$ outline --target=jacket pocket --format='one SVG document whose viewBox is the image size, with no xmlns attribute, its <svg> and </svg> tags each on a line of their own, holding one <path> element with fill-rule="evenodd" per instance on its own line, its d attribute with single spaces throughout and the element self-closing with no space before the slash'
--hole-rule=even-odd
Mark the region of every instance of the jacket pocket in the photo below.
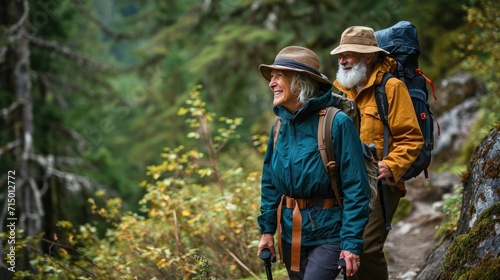
<svg viewBox="0 0 500 280">
<path fill-rule="evenodd" d="M 376 106 L 369 106 L 371 107 L 366 107 L 363 111 L 362 115 L 361 126 L 360 134 L 362 141 L 368 144 L 373 143 L 378 147 L 383 143 L 384 139 L 384 126 Z"/>
</svg>

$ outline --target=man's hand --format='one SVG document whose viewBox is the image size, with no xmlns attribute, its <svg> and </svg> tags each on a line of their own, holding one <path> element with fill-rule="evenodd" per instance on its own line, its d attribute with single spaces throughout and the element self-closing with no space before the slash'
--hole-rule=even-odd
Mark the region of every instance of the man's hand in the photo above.
<svg viewBox="0 0 500 280">
<path fill-rule="evenodd" d="M 386 163 L 382 161 L 379 161 L 378 164 L 378 175 L 377 180 L 379 180 L 386 179 L 388 184 L 395 184 L 395 183 L 392 171 L 390 169 Z"/>
<path fill-rule="evenodd" d="M 349 277 L 353 276 L 358 270 L 360 266 L 360 257 L 357 255 L 348 251 L 344 250 L 342 250 L 340 254 L 339 260 L 340 259 L 344 259 L 346 264 L 346 269 L 345 274 Z M 339 266 L 338 268 L 339 270 L 343 267 Z"/>
</svg>

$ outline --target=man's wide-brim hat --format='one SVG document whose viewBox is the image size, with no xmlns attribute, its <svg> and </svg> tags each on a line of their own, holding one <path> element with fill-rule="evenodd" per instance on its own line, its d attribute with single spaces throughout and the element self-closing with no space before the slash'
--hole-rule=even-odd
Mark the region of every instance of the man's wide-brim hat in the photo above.
<svg viewBox="0 0 500 280">
<path fill-rule="evenodd" d="M 262 64 L 258 67 L 261 74 L 266 80 L 270 81 L 271 77 L 271 70 L 278 70 L 300 72 L 305 74 L 309 77 L 321 83 L 331 85 L 331 81 L 323 74 L 319 71 L 320 67 L 319 57 L 312 51 L 304 47 L 296 46 L 290 46 L 281 50 L 277 55 L 272 65 L 268 65 Z"/>
<path fill-rule="evenodd" d="M 387 54 L 390 53 L 379 47 L 373 29 L 368 27 L 362 26 L 353 26 L 346 29 L 342 34 L 339 46 L 330 52 L 330 54 L 334 55 L 345 52 L 370 53 L 383 52 Z"/>
</svg>

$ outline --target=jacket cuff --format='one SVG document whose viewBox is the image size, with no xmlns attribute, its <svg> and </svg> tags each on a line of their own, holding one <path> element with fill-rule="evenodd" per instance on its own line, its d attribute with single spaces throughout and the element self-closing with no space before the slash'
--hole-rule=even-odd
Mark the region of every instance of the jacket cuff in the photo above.
<svg viewBox="0 0 500 280">
<path fill-rule="evenodd" d="M 362 251 L 363 245 L 364 244 L 363 240 L 357 241 L 347 241 L 342 240 L 340 244 L 341 249 L 344 250 L 349 251 L 357 255 L 360 255 Z"/>
<path fill-rule="evenodd" d="M 399 182 L 404 174 L 404 173 L 401 172 L 401 168 L 391 162 L 384 161 L 390 169 L 394 179 L 394 182 L 390 182 L 389 186 L 390 185 L 394 186 L 395 185 Z"/>
<path fill-rule="evenodd" d="M 276 220 L 275 216 L 274 219 L 271 217 L 267 217 L 264 215 L 262 215 L 257 217 L 259 228 L 260 234 L 269 233 L 274 235 L 276 231 Z"/>
</svg>

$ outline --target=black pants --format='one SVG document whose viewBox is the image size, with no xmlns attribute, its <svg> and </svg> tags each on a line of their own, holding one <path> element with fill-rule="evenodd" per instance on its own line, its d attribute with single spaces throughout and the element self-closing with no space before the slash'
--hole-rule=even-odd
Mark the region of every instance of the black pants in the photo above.
<svg viewBox="0 0 500 280">
<path fill-rule="evenodd" d="M 283 257 L 290 280 L 321 280 L 323 279 L 328 280 L 335 279 L 339 273 L 338 266 L 338 261 L 341 251 L 340 244 L 327 244 L 311 247 L 301 247 L 300 260 L 300 272 L 294 272 L 290 271 L 291 261 L 291 244 L 290 244 L 282 240 L 282 247 Z"/>
</svg>

